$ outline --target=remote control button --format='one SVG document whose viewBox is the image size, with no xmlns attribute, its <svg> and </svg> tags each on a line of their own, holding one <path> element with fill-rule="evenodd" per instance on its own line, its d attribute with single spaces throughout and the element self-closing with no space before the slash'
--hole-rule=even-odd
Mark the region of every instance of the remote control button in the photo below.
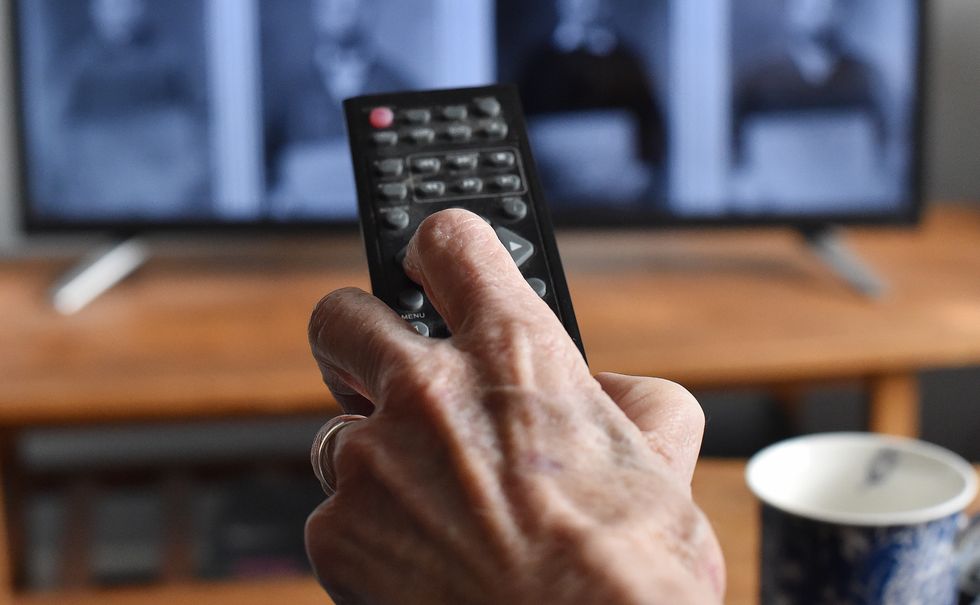
<svg viewBox="0 0 980 605">
<path fill-rule="evenodd" d="M 515 191 L 521 189 L 522 182 L 519 176 L 507 174 L 509 175 L 500 175 L 493 178 L 493 186 L 499 190 L 504 191 Z"/>
<path fill-rule="evenodd" d="M 441 168 L 441 159 L 434 157 L 423 157 L 411 159 L 411 164 L 413 172 L 427 174 L 438 173 Z"/>
<path fill-rule="evenodd" d="M 424 337 L 430 337 L 430 329 L 428 325 L 420 321 L 416 321 L 409 324 L 416 330 L 416 332 L 420 335 Z"/>
<path fill-rule="evenodd" d="M 396 264 L 400 267 L 402 267 L 405 258 L 407 254 L 407 245 L 406 245 L 396 253 L 395 258 Z"/>
<path fill-rule="evenodd" d="M 468 111 L 465 105 L 450 105 L 452 106 L 447 106 L 443 109 L 442 114 L 445 119 L 451 121 L 456 121 L 465 120 L 468 115 Z"/>
<path fill-rule="evenodd" d="M 397 177 L 402 175 L 404 167 L 404 161 L 399 158 L 392 158 L 390 159 L 384 159 L 375 162 L 375 168 L 378 175 L 385 177 Z"/>
<path fill-rule="evenodd" d="M 500 120 L 494 120 L 483 125 L 482 131 L 488 138 L 495 139 L 501 139 L 506 137 L 508 133 L 508 127 L 506 123 Z"/>
<path fill-rule="evenodd" d="M 447 128 L 446 133 L 451 140 L 458 142 L 466 142 L 472 138 L 472 128 L 465 124 L 452 124 Z"/>
<path fill-rule="evenodd" d="M 407 228 L 410 222 L 410 217 L 407 211 L 400 208 L 397 208 L 384 213 L 383 214 L 383 222 L 386 228 L 397 230 L 401 230 Z"/>
<path fill-rule="evenodd" d="M 425 144 L 432 143 L 435 138 L 435 131 L 431 128 L 416 128 L 409 131 L 408 135 L 411 140 L 417 144 Z"/>
<path fill-rule="evenodd" d="M 388 128 L 394 123 L 394 112 L 388 107 L 376 107 L 371 110 L 369 114 L 369 122 L 372 127 L 379 130 Z"/>
<path fill-rule="evenodd" d="M 506 218 L 513 220 L 522 220 L 527 215 L 528 209 L 527 204 L 521 198 L 515 197 L 507 197 L 502 199 L 500 204 L 502 212 Z"/>
<path fill-rule="evenodd" d="M 431 120 L 431 112 L 427 109 L 411 109 L 403 111 L 403 116 L 406 121 L 413 124 L 428 124 Z"/>
<path fill-rule="evenodd" d="M 405 183 L 384 183 L 379 185 L 378 190 L 382 198 L 389 201 L 400 201 L 405 199 L 408 194 L 408 189 Z"/>
<path fill-rule="evenodd" d="M 416 192 L 420 197 L 429 198 L 443 196 L 446 190 L 446 186 L 444 182 L 440 181 L 429 181 L 427 182 L 419 183 L 416 187 Z"/>
<path fill-rule="evenodd" d="M 520 267 L 530 259 L 534 253 L 534 245 L 528 240 L 508 229 L 503 227 L 496 227 L 495 232 L 499 239 L 510 254 L 515 263 Z"/>
<path fill-rule="evenodd" d="M 407 289 L 398 294 L 398 303 L 401 308 L 412 313 L 419 310 L 424 306 L 424 297 L 422 293 L 415 289 Z"/>
<path fill-rule="evenodd" d="M 386 147 L 397 145 L 399 138 L 397 133 L 393 131 L 381 131 L 373 134 L 372 139 L 377 146 Z"/>
<path fill-rule="evenodd" d="M 475 152 L 470 154 L 464 154 L 448 156 L 446 160 L 450 167 L 455 170 L 473 170 L 477 168 L 479 163 L 479 156 Z"/>
<path fill-rule="evenodd" d="M 482 98 L 477 98 L 474 102 L 477 109 L 480 113 L 488 117 L 497 117 L 501 111 L 501 104 L 496 98 L 490 97 L 484 97 Z"/>
<path fill-rule="evenodd" d="M 481 192 L 483 188 L 483 182 L 480 178 L 473 177 L 461 179 L 455 183 L 455 188 L 459 193 L 466 194 L 475 194 Z"/>
<path fill-rule="evenodd" d="M 528 284 L 540 298 L 544 298 L 547 294 L 547 284 L 541 279 L 532 277 L 526 280 Z"/>
<path fill-rule="evenodd" d="M 498 151 L 496 152 L 492 152 L 488 154 L 487 158 L 490 164 L 495 167 L 505 168 L 509 168 L 514 166 L 516 162 L 516 158 L 514 152 L 504 151 Z"/>
</svg>

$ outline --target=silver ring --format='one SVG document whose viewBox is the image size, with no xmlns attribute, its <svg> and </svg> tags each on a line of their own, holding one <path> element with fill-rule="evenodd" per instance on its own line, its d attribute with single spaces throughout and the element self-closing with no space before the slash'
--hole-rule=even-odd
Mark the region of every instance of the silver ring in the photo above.
<svg viewBox="0 0 980 605">
<path fill-rule="evenodd" d="M 364 415 L 350 414 L 343 414 L 333 418 L 321 427 L 316 436 L 311 449 L 311 464 L 315 475 L 318 479 L 325 494 L 328 498 L 336 493 L 336 473 L 334 467 L 334 451 L 337 437 L 342 429 L 352 424 L 366 419 Z"/>
</svg>

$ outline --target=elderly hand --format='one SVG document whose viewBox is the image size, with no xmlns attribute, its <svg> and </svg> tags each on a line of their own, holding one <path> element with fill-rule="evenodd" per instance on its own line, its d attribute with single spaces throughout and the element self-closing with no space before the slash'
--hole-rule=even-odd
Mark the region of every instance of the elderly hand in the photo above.
<svg viewBox="0 0 980 605">
<path fill-rule="evenodd" d="M 593 378 L 580 354 L 549 307 L 535 295 L 491 229 L 480 217 L 460 209 L 435 213 L 420 226 L 409 247 L 404 266 L 449 325 L 453 336 L 445 341 L 424 338 L 377 298 L 355 288 L 333 292 L 320 301 L 312 316 L 309 335 L 314 354 L 329 388 L 346 411 L 371 416 L 340 431 L 334 452 L 337 492 L 311 515 L 306 530 L 308 554 L 322 584 L 338 604 L 563 604 L 718 603 L 724 590 L 724 565 L 713 531 L 691 498 L 690 484 L 703 432 L 703 413 L 694 398 L 680 386 L 661 380 L 603 373 Z"/>
</svg>

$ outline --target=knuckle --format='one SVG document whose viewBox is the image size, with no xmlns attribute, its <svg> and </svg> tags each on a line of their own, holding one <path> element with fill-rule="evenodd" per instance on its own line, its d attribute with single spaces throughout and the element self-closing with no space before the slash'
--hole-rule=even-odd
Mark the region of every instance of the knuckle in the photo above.
<svg viewBox="0 0 980 605">
<path fill-rule="evenodd" d="M 342 304 L 354 298 L 359 298 L 365 294 L 361 289 L 354 287 L 345 287 L 333 291 L 323 296 L 318 302 L 315 307 L 315 311 L 326 312 L 335 308 L 338 304 Z"/>
<path fill-rule="evenodd" d="M 308 330 L 311 342 L 315 341 L 321 332 L 334 324 L 338 313 L 347 305 L 365 294 L 362 290 L 354 287 L 346 287 L 331 292 L 320 298 L 313 308 L 308 326 Z"/>
<path fill-rule="evenodd" d="M 354 600 L 340 600 L 339 595 L 349 595 L 347 587 L 348 582 L 345 561 L 349 553 L 345 552 L 344 542 L 336 538 L 345 531 L 349 522 L 335 504 L 335 499 L 331 499 L 320 506 L 307 520 L 304 532 L 308 557 L 319 583 L 334 599 L 338 603 L 354 603 Z"/>
<path fill-rule="evenodd" d="M 365 357 L 360 365 L 364 368 L 365 379 L 368 383 L 377 385 L 379 396 L 386 402 L 403 390 L 410 390 L 424 381 L 431 365 L 431 361 L 426 359 L 426 355 L 420 354 L 420 347 L 411 343 L 400 343 L 395 345 L 388 341 L 381 330 L 368 331 L 369 337 L 362 343 L 361 354 Z"/>
<path fill-rule="evenodd" d="M 457 399 L 455 394 L 468 375 L 468 369 L 458 355 L 436 355 L 429 361 L 405 365 L 395 376 L 392 385 L 397 385 L 397 391 L 393 392 L 388 401 L 395 401 L 401 404 L 399 407 L 415 411 L 432 413 L 446 410 Z"/>
<path fill-rule="evenodd" d="M 396 374 L 396 378 L 390 383 L 382 416 L 400 423 L 409 423 L 421 430 L 439 429 L 473 403 L 474 369 L 468 356 L 460 355 L 451 343 L 445 342 L 446 351 L 437 350 L 430 352 L 431 358 L 403 368 Z M 384 423 L 385 430 L 391 427 Z"/>
<path fill-rule="evenodd" d="M 387 323 L 386 318 L 376 317 L 360 317 L 354 325 L 345 325 L 344 330 L 362 339 L 357 351 L 364 356 L 364 367 L 371 368 L 381 371 L 390 367 L 397 368 L 412 364 L 412 357 L 406 347 L 391 341 L 389 332 L 385 328 Z"/>
<path fill-rule="evenodd" d="M 679 424 L 691 431 L 699 434 L 703 432 L 705 424 L 705 417 L 703 409 L 697 399 L 688 389 L 677 383 L 669 380 L 657 378 L 649 379 L 658 383 L 658 390 L 673 403 L 672 409 L 676 416 Z"/>
<path fill-rule="evenodd" d="M 529 341 L 544 343 L 548 335 L 541 329 L 540 325 L 527 316 L 519 313 L 493 314 L 489 321 L 483 321 L 488 318 L 481 315 L 474 316 L 474 320 L 481 321 L 481 339 L 503 344 L 509 347 L 518 347 Z M 492 290 L 492 286 L 483 286 L 482 298 L 493 299 L 496 295 Z M 492 303 L 493 307 L 501 307 L 506 304 L 502 301 L 498 303 Z"/>
<path fill-rule="evenodd" d="M 330 561 L 336 560 L 339 554 L 335 551 L 339 542 L 330 538 L 345 530 L 345 523 L 343 519 L 343 512 L 339 509 L 337 500 L 333 498 L 324 502 L 307 518 L 304 529 L 305 542 L 308 557 L 320 576 L 324 574 L 331 568 Z"/>
<path fill-rule="evenodd" d="M 460 349 L 465 350 L 481 369 L 481 375 L 495 384 L 504 384 L 516 386 L 533 386 L 550 376 L 562 375 L 566 384 L 585 385 L 591 380 L 580 354 L 568 335 L 560 325 L 549 326 L 538 316 L 527 314 L 504 314 L 493 317 L 472 316 L 456 339 Z"/>
</svg>

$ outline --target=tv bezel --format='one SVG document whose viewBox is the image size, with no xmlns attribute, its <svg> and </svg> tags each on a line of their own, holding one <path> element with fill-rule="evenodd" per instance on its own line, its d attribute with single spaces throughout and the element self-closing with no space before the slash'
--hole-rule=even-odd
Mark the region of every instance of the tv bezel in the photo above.
<svg viewBox="0 0 980 605">
<path fill-rule="evenodd" d="M 915 226 L 920 222 L 924 208 L 925 132 L 925 111 L 928 105 L 927 69 L 930 15 L 927 0 L 914 0 L 917 12 L 916 29 L 917 40 L 915 74 L 916 80 L 912 116 L 912 163 L 909 201 L 893 211 L 873 213 L 831 213 L 800 216 L 766 215 L 685 216 L 642 212 L 612 212 L 599 208 L 577 209 L 571 212 L 552 209 L 555 225 L 559 228 L 724 228 L 781 227 L 807 231 L 834 226 Z M 8 4 L 9 53 L 13 82 L 11 87 L 16 147 L 15 157 L 20 228 L 27 234 L 102 233 L 126 237 L 148 233 L 206 231 L 239 233 L 248 232 L 286 233 L 295 232 L 352 232 L 358 228 L 358 220 L 333 220 L 301 219 L 294 221 L 277 221 L 265 219 L 244 221 L 210 220 L 156 220 L 138 221 L 116 220 L 62 220 L 36 216 L 30 201 L 30 192 L 21 58 L 20 5 L 26 0 L 6 0 Z"/>
</svg>

